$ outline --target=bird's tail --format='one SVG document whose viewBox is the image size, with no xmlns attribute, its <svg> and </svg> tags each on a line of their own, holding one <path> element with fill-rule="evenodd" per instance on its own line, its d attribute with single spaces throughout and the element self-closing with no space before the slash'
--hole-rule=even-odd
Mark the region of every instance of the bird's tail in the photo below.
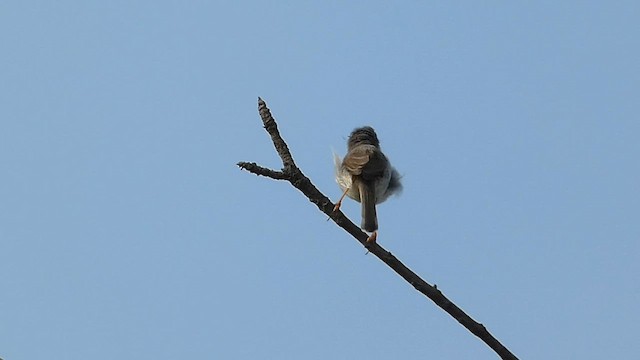
<svg viewBox="0 0 640 360">
<path fill-rule="evenodd" d="M 362 209 L 362 221 L 361 226 L 365 231 L 372 232 L 376 231 L 378 229 L 376 209 L 376 203 L 375 192 L 374 187 L 370 184 L 360 182 L 358 185 L 359 190 Z"/>
</svg>

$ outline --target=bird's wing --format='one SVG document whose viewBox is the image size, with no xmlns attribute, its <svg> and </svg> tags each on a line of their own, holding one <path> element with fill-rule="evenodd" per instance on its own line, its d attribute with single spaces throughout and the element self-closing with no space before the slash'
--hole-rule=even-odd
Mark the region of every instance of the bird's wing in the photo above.
<svg viewBox="0 0 640 360">
<path fill-rule="evenodd" d="M 387 165 L 387 160 L 380 150 L 376 146 L 366 144 L 355 146 L 345 157 L 342 162 L 343 167 L 353 175 L 360 176 L 366 180 L 377 177 L 382 175 Z"/>
</svg>

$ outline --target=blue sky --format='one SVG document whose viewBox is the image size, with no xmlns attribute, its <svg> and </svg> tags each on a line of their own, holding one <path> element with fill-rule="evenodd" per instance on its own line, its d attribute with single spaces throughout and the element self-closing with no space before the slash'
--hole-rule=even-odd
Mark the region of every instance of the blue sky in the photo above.
<svg viewBox="0 0 640 360">
<path fill-rule="evenodd" d="M 403 176 L 405 192 L 378 207 L 381 244 L 466 311 L 522 359 L 592 359 L 637 357 L 640 289 L 639 155 L 640 31 L 637 22 L 640 6 L 636 2 L 542 1 L 527 4 L 499 2 L 301 2 L 57 1 L 13 1 L 0 4 L 0 40 L 3 47 L 0 96 L 0 357 L 6 359 L 317 359 L 496 359 L 491 350 L 355 242 L 288 184 L 258 177 L 236 169 L 239 160 L 279 169 L 280 163 L 255 111 L 258 95 L 267 101 L 300 168 L 333 200 L 341 194 L 333 179 L 331 148 L 344 154 L 346 137 L 357 125 L 375 126 L 386 153 Z M 358 222 L 359 204 L 346 200 L 342 211 Z"/>
</svg>

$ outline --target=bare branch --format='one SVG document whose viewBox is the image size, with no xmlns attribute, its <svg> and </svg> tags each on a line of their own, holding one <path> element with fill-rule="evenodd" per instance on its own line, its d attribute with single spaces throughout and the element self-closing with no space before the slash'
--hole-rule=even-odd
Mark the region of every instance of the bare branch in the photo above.
<svg viewBox="0 0 640 360">
<path fill-rule="evenodd" d="M 267 107 L 265 102 L 260 98 L 258 98 L 258 110 L 266 130 L 271 136 L 274 145 L 279 156 L 281 157 L 285 171 L 286 173 L 291 168 L 295 168 L 296 166 L 287 145 L 280 135 L 275 120 L 271 114 L 270 110 Z"/>
<path fill-rule="evenodd" d="M 278 180 L 288 180 L 289 177 L 283 172 L 270 169 L 262 167 L 258 165 L 254 162 L 240 162 L 236 164 L 241 168 L 255 174 L 267 177 Z"/>
<path fill-rule="evenodd" d="M 300 191 L 323 212 L 331 217 L 337 225 L 343 228 L 371 252 L 414 287 L 455 319 L 472 333 L 481 339 L 503 359 L 517 360 L 517 357 L 513 354 L 494 337 L 488 331 L 483 325 L 475 321 L 451 301 L 435 286 L 428 283 L 407 267 L 388 251 L 376 243 L 367 243 L 368 235 L 352 222 L 340 211 L 333 212 L 334 204 L 312 184 L 310 179 L 304 175 L 300 169 L 296 166 L 287 145 L 280 135 L 275 120 L 263 100 L 258 98 L 258 109 L 266 130 L 270 135 L 275 148 L 283 163 L 284 168 L 282 172 L 263 168 L 253 163 L 239 162 L 238 166 L 255 174 L 269 177 L 280 180 L 287 180 Z"/>
</svg>

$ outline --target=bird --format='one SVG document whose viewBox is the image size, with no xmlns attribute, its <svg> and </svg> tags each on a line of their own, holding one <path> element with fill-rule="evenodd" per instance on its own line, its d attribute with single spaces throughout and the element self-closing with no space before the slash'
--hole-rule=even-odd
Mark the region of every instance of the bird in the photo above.
<svg viewBox="0 0 640 360">
<path fill-rule="evenodd" d="M 392 166 L 385 154 L 381 151 L 380 142 L 374 129 L 368 125 L 354 129 L 347 140 L 347 153 L 343 160 L 334 152 L 334 159 L 336 174 L 336 180 L 343 193 L 334 207 L 334 212 L 339 209 L 345 196 L 361 203 L 361 228 L 371 234 L 366 242 L 376 242 L 378 226 L 376 210 L 376 204 L 382 203 L 394 194 L 399 194 L 402 190 L 401 177 L 397 170 Z"/>
</svg>

